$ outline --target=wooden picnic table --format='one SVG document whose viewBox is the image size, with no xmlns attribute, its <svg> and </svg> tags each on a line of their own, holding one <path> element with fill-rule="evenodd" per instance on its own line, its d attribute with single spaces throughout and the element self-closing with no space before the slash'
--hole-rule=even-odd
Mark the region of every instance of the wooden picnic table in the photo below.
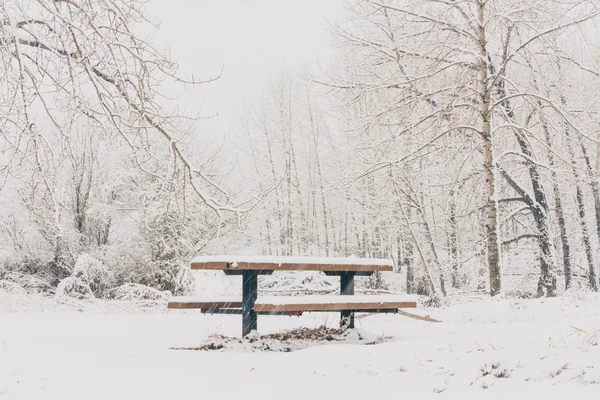
<svg viewBox="0 0 600 400">
<path fill-rule="evenodd" d="M 282 301 L 262 301 L 257 304 L 258 284 L 258 275 L 270 274 L 276 271 L 323 271 L 327 276 L 340 276 L 340 295 L 345 296 L 354 295 L 354 276 L 368 276 L 376 272 L 393 271 L 393 263 L 389 260 L 376 259 L 268 256 L 203 256 L 194 258 L 191 262 L 191 270 L 220 270 L 229 275 L 242 275 L 242 301 L 230 298 L 225 300 L 201 300 L 190 298 L 181 299 L 169 303 L 169 308 L 197 308 L 214 313 L 238 313 L 241 304 L 242 324 L 242 337 L 257 329 L 257 314 L 280 315 L 296 315 L 304 311 L 339 311 L 341 315 L 341 323 L 354 328 L 354 312 L 393 312 L 399 308 L 415 308 L 417 303 L 404 299 L 393 299 L 388 297 L 382 301 L 371 296 L 359 296 L 370 299 L 335 300 L 330 296 L 326 299 L 317 301 L 309 296 L 301 296 L 305 299 L 290 301 L 290 297 L 281 297 Z"/>
</svg>

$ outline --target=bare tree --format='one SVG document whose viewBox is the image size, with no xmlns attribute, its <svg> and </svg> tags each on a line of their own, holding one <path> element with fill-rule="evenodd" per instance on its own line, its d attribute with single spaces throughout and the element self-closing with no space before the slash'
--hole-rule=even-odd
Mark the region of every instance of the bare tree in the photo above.
<svg viewBox="0 0 600 400">
<path fill-rule="evenodd" d="M 531 131 L 526 123 L 526 105 L 541 99 L 545 107 L 563 109 L 558 98 L 548 98 L 522 76 L 537 74 L 548 64 L 547 44 L 563 32 L 573 33 L 573 29 L 599 16 L 598 2 L 587 2 L 567 10 L 561 2 L 545 2 L 542 10 L 535 1 L 525 1 L 516 13 L 510 5 L 500 1 L 467 0 L 459 2 L 434 0 L 422 1 L 403 0 L 391 1 L 365 0 L 350 3 L 349 11 L 353 16 L 336 28 L 336 33 L 349 55 L 343 72 L 324 84 L 348 94 L 349 101 L 368 98 L 377 105 L 371 113 L 360 115 L 368 132 L 384 127 L 392 132 L 387 141 L 400 141 L 404 149 L 401 156 L 390 160 L 377 160 L 362 174 L 370 174 L 392 165 L 405 165 L 431 151 L 441 139 L 448 136 L 467 142 L 479 137 L 480 162 L 483 182 L 481 187 L 484 204 L 487 263 L 491 295 L 499 294 L 501 287 L 499 233 L 501 228 L 497 202 L 500 197 L 497 173 L 502 151 L 516 153 L 505 147 L 512 145 L 502 137 L 503 132 L 511 131 L 517 140 L 518 152 L 529 167 L 529 178 L 533 193 L 530 197 L 524 185 L 511 178 L 503 166 L 503 174 L 522 198 L 525 194 L 531 201 L 528 206 L 532 211 L 539 235 L 541 273 L 540 286 L 544 293 L 552 294 L 554 290 L 552 242 L 548 216 L 549 209 L 542 183 L 542 176 L 529 141 Z M 564 113 L 558 114 L 568 120 Z"/>
<path fill-rule="evenodd" d="M 177 65 L 146 40 L 138 27 L 151 24 L 143 12 L 144 1 L 104 0 L 33 0 L 25 2 L 9 0 L 0 4 L 0 54 L 2 73 L 0 77 L 0 127 L 5 149 L 10 150 L 14 164 L 19 164 L 23 158 L 31 156 L 32 163 L 39 165 L 48 134 L 67 135 L 71 125 L 87 121 L 94 123 L 97 135 L 119 134 L 131 149 L 136 165 L 143 170 L 149 158 L 153 132 L 164 139 L 165 149 L 184 172 L 185 177 L 198 197 L 219 215 L 238 209 L 228 194 L 204 169 L 194 167 L 189 157 L 184 154 L 183 145 L 191 123 L 199 117 L 179 114 L 177 109 L 167 110 L 161 100 L 161 87 L 166 79 L 175 83 L 196 85 L 204 82 L 194 78 L 184 79 L 177 74 Z M 166 174 L 161 179 L 170 179 Z"/>
</svg>

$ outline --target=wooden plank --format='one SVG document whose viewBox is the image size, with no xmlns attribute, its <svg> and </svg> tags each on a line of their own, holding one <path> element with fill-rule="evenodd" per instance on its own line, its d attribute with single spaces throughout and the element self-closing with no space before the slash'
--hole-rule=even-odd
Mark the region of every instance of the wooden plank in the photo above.
<svg viewBox="0 0 600 400">
<path fill-rule="evenodd" d="M 356 276 L 370 276 L 377 271 L 323 271 L 326 276 L 334 276 L 339 277 L 348 273 L 348 272 L 352 272 L 356 278 Z"/>
<path fill-rule="evenodd" d="M 202 256 L 194 257 L 190 262 L 197 263 L 239 263 L 243 262 L 263 264 L 291 264 L 304 263 L 311 264 L 362 265 L 393 265 L 393 261 L 389 259 L 360 258 L 356 257 L 318 257 L 296 256 L 256 256 L 248 255 L 244 256 L 240 255 L 217 255 L 215 256 Z"/>
<path fill-rule="evenodd" d="M 228 314 L 233 315 L 237 314 L 242 315 L 243 311 L 242 308 L 216 308 L 214 309 L 202 310 L 203 313 L 216 314 Z M 303 312 L 256 312 L 256 314 L 260 315 L 283 316 L 301 316 Z"/>
<path fill-rule="evenodd" d="M 302 263 L 264 263 L 242 262 L 233 263 L 215 262 L 191 262 L 191 270 L 253 270 L 276 271 L 312 271 L 335 272 L 386 272 L 393 271 L 393 266 L 385 264 L 379 265 L 347 264 L 324 264 Z"/>
<path fill-rule="evenodd" d="M 243 275 L 245 270 L 241 270 L 230 268 L 232 269 L 228 269 L 222 270 L 226 276 L 241 276 Z M 259 275 L 272 275 L 274 271 L 272 270 L 254 270 L 255 273 Z"/>
<path fill-rule="evenodd" d="M 416 303 L 412 302 L 403 302 L 405 303 L 392 302 L 388 303 L 375 302 L 362 304 L 350 303 L 345 303 L 325 304 L 321 303 L 291 304 L 256 304 L 254 309 L 258 312 L 298 312 L 302 311 L 306 312 L 331 311 L 346 311 L 370 309 L 383 310 L 406 308 L 416 308 Z"/>
<path fill-rule="evenodd" d="M 169 301 L 168 305 L 168 309 L 196 309 L 207 310 L 219 308 L 242 308 L 242 303 L 241 299 L 237 299 L 233 301 L 226 299 L 207 300 L 181 299 L 174 298 L 173 300 Z"/>
<path fill-rule="evenodd" d="M 229 268 L 229 263 L 227 262 L 192 262 L 191 265 L 191 269 L 202 270 L 224 270 Z"/>
<path fill-rule="evenodd" d="M 416 308 L 416 302 L 409 297 L 402 298 L 397 296 L 304 296 L 289 298 L 281 296 L 276 298 L 270 297 L 259 297 L 255 305 L 255 311 L 271 312 L 328 311 L 346 311 L 370 309 L 382 310 L 385 309 Z"/>
</svg>

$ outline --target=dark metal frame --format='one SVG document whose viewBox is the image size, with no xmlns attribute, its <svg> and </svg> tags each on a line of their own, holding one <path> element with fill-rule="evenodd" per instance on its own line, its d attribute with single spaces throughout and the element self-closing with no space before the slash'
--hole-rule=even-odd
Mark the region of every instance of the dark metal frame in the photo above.
<svg viewBox="0 0 600 400">
<path fill-rule="evenodd" d="M 340 275 L 340 295 L 354 295 L 354 280 L 355 272 L 347 272 Z M 341 327 L 345 327 L 354 328 L 354 317 L 355 311 L 341 311 L 340 324 Z"/>
<path fill-rule="evenodd" d="M 270 274 L 274 271 L 268 270 L 225 270 L 226 275 L 242 275 L 242 308 L 217 308 L 205 311 L 217 314 L 242 314 L 242 337 L 246 336 L 253 330 L 257 330 L 257 315 L 301 315 L 301 312 L 297 314 L 286 312 L 261 312 L 257 313 L 254 308 L 258 292 L 258 275 L 265 275 Z M 340 276 L 340 295 L 354 295 L 354 276 L 369 276 L 373 273 L 369 271 L 326 271 L 325 274 L 329 276 Z M 356 312 L 371 312 L 396 313 L 398 309 L 361 309 L 359 310 L 348 310 L 340 312 L 340 326 L 345 327 L 354 328 L 354 318 Z"/>
<path fill-rule="evenodd" d="M 257 330 L 257 315 L 254 308 L 257 297 L 258 287 L 258 276 L 256 271 L 248 270 L 244 270 L 242 276 L 243 281 L 242 284 L 242 337 L 246 336 L 253 330 Z"/>
</svg>

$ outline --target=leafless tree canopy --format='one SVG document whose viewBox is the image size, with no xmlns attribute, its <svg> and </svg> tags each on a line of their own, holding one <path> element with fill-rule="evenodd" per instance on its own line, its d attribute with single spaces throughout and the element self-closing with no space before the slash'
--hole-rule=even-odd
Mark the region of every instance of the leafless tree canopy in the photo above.
<svg viewBox="0 0 600 400">
<path fill-rule="evenodd" d="M 107 266 L 110 287 L 132 281 L 179 293 L 190 288 L 185 265 L 193 254 L 249 252 L 257 254 L 354 256 L 392 258 L 409 292 L 441 296 L 458 291 L 514 292 L 551 296 L 565 289 L 598 289 L 598 253 L 600 246 L 600 146 L 597 92 L 600 87 L 597 24 L 600 20 L 600 1 L 510 0 L 347 0 L 345 14 L 331 24 L 331 37 L 336 46 L 335 59 L 324 69 L 284 66 L 273 72 L 260 93 L 239 106 L 235 126 L 217 153 L 207 147 L 200 116 L 182 113 L 164 89 L 196 86 L 218 77 L 182 77 L 175 63 L 152 44 L 152 20 L 144 14 L 144 1 L 97 0 L 5 0 L 0 6 L 0 133 L 3 210 L 0 220 L 5 277 L 42 276 L 47 288 L 70 275 L 82 254 L 90 254 Z M 383 288 L 386 280 L 376 275 L 368 285 Z"/>
</svg>

